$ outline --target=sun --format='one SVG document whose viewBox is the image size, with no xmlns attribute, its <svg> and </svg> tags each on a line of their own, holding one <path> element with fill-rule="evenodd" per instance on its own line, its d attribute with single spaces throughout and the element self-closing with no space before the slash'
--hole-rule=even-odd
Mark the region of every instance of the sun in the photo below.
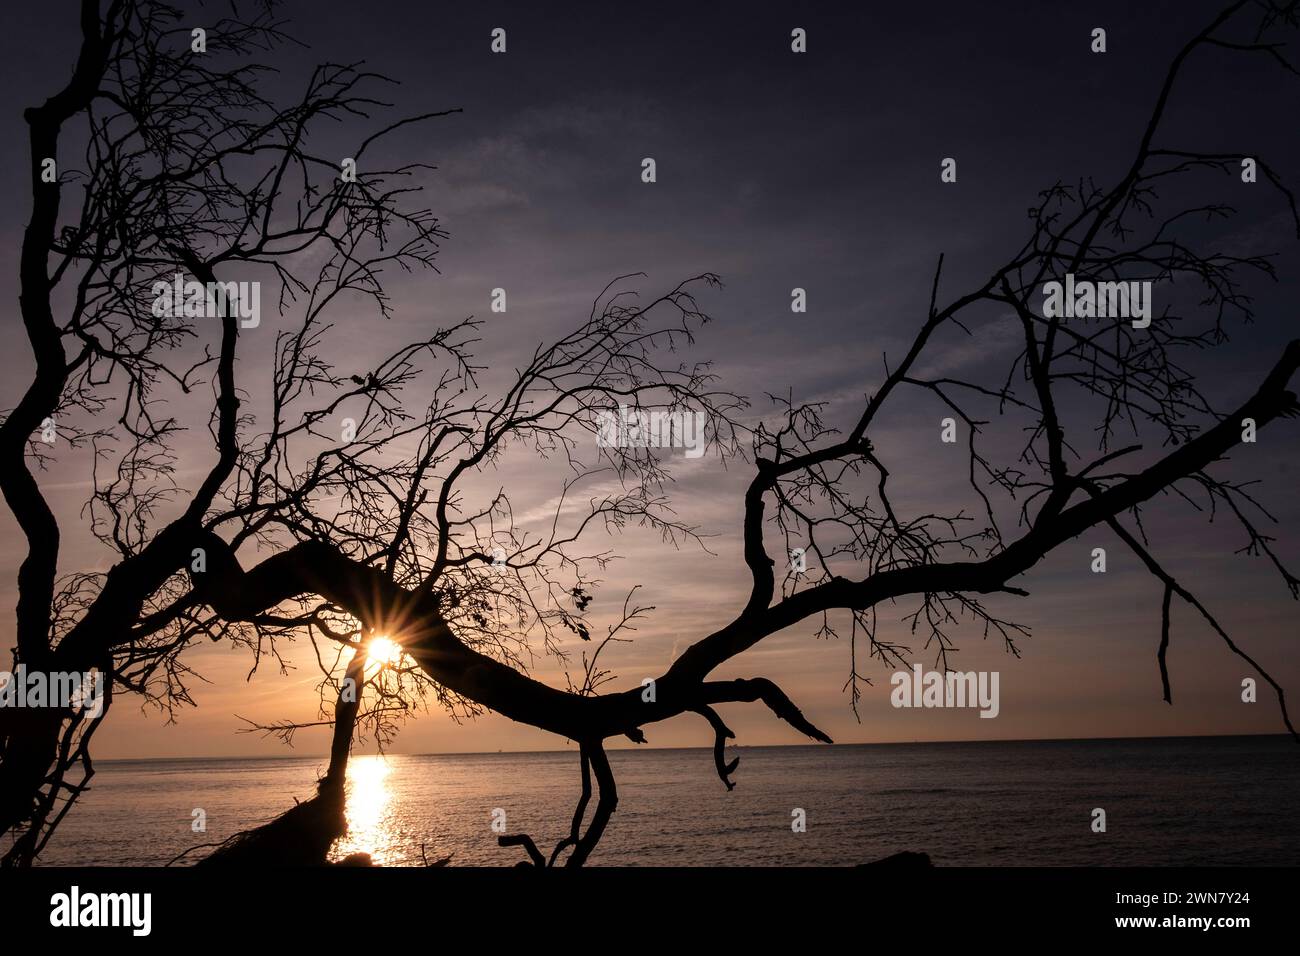
<svg viewBox="0 0 1300 956">
<path fill-rule="evenodd" d="M 400 662 L 404 652 L 401 646 L 390 638 L 385 636 L 379 636 L 371 639 L 368 644 L 367 655 L 370 662 L 382 665 L 396 665 Z"/>
</svg>

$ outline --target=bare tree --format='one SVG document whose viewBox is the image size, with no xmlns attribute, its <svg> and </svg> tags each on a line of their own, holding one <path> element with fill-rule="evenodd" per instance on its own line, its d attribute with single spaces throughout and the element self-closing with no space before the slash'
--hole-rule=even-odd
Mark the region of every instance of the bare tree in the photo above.
<svg viewBox="0 0 1300 956">
<path fill-rule="evenodd" d="M 441 235 L 436 219 L 411 203 L 416 165 L 366 168 L 372 147 L 406 120 L 379 127 L 357 143 L 351 157 L 363 170 L 351 182 L 340 176 L 340 157 L 318 156 L 307 147 L 307 130 L 342 119 L 360 122 L 385 105 L 368 91 L 385 80 L 356 66 L 327 64 L 314 71 L 298 101 L 277 106 L 259 92 L 270 70 L 251 58 L 288 40 L 268 7 L 210 25 L 203 54 L 182 12 L 163 3 L 86 0 L 81 5 L 82 39 L 73 75 L 65 87 L 25 114 L 30 132 L 32 211 L 23 238 L 20 267 L 21 315 L 36 362 L 32 381 L 0 427 L 0 486 L 27 542 L 19 576 L 15 660 L 32 670 L 109 674 L 112 694 L 127 692 L 169 708 L 188 699 L 179 651 L 197 635 L 253 641 L 257 632 L 213 619 L 185 580 L 196 544 L 237 501 L 252 512 L 276 487 L 277 447 L 311 428 L 310 418 L 289 430 L 278 418 L 269 435 L 249 436 L 235 374 L 241 320 L 233 300 L 209 326 L 154 307 L 157 284 L 182 272 L 206 284 L 267 270 L 281 287 L 279 307 L 302 315 L 298 332 L 280 339 L 274 406 L 325 388 L 364 401 L 367 428 L 396 430 L 405 417 L 394 397 L 411 376 L 411 359 L 425 353 L 456 352 L 459 329 L 445 330 L 396 354 L 364 383 L 353 388 L 312 352 L 337 302 L 388 309 L 380 279 L 383 269 L 430 267 Z M 0 755 L 0 832 L 22 833 L 6 853 L 6 862 L 31 862 L 93 772 L 88 743 L 104 717 L 50 708 L 5 709 Z M 109 573 L 59 576 L 60 526 L 33 471 L 49 458 L 42 431 L 93 456 L 93 491 L 87 505 L 92 531 L 117 558 Z M 209 390 L 214 457 L 200 485 L 187 494 L 175 482 L 174 440 L 184 426 L 167 399 Z M 321 457 L 318 470 L 300 483 L 301 495 L 338 479 L 350 460 Z M 264 534 L 266 525 L 253 518 L 233 543 Z"/>
<path fill-rule="evenodd" d="M 1191 220 L 1234 214 L 1221 202 L 1168 203 L 1155 189 L 1176 180 L 1193 192 L 1243 159 L 1165 142 L 1162 121 L 1188 60 L 1206 50 L 1271 57 L 1293 72 L 1276 35 L 1296 26 L 1296 4 L 1236 2 L 1190 40 L 1173 61 L 1125 174 L 1112 185 L 1058 183 L 1038 195 L 1025 243 L 975 289 L 943 294 L 942 256 L 916 336 L 842 431 L 824 418 L 825 407 L 775 398 L 775 423 L 755 422 L 705 365 L 677 359 L 705 317 L 693 292 L 718 280 L 704 273 L 645 303 L 629 295 L 628 276 L 606 287 L 575 331 L 538 349 L 502 392 L 480 390 L 472 352 L 478 323 L 469 319 L 400 350 L 371 372 L 351 377 L 329 363 L 327 311 L 353 292 L 385 309 L 381 268 L 429 266 L 440 233 L 429 213 L 406 211 L 409 168 L 366 170 L 359 147 L 357 182 L 339 181 L 337 159 L 309 155 L 304 130 L 315 118 L 360 114 L 377 105 L 357 89 L 374 78 L 351 67 L 321 67 L 301 103 L 284 110 L 261 99 L 247 52 L 283 36 L 266 16 L 213 29 L 237 64 L 219 73 L 178 41 L 177 13 L 156 2 L 85 2 L 81 55 L 69 87 L 31 111 L 33 211 L 22 245 L 22 309 L 38 371 L 0 433 L 0 483 L 28 541 L 19 581 L 17 657 L 31 667 L 111 673 L 115 690 L 171 706 L 186 700 L 183 648 L 198 636 L 245 643 L 258 661 L 288 634 L 307 634 L 322 655 L 322 720 L 335 730 L 330 768 L 313 800 L 217 849 L 212 861 L 321 860 L 342 825 L 342 783 L 349 747 L 359 727 L 383 736 L 426 694 L 458 715 L 488 709 L 579 743 L 581 793 L 568 833 L 545 855 L 527 834 L 501 838 L 538 866 L 586 862 L 618 805 L 604 741 L 620 735 L 642 743 L 646 726 L 689 711 L 709 724 L 720 780 L 732 786 L 719 703 L 759 702 L 811 739 L 830 742 L 771 679 L 711 680 L 712 672 L 767 637 L 806 622 L 827 634 L 848 630 L 855 704 L 864 654 L 892 668 L 914 651 L 877 635 L 878 608 L 907 601 L 913 628 L 944 667 L 958 620 L 971 619 L 1014 651 L 1023 628 L 991 609 L 989 595 L 1027 595 L 1015 581 L 1055 549 L 1103 525 L 1136 553 L 1164 593 L 1158 657 L 1166 700 L 1171 697 L 1165 661 L 1173 596 L 1190 604 L 1275 688 L 1285 725 L 1293 731 L 1281 687 L 1224 632 L 1205 603 L 1168 574 L 1141 527 L 1142 510 L 1156 499 L 1233 517 L 1248 552 L 1270 561 L 1294 599 L 1300 583 L 1275 555 L 1261 502 L 1223 467 L 1249 419 L 1258 430 L 1298 411 L 1289 383 L 1300 361 L 1298 340 L 1228 409 L 1215 409 L 1185 357 L 1221 345 L 1231 325 L 1254 315 L 1246 282 L 1273 274 L 1270 258 L 1204 249 Z M 617 691 L 597 655 L 645 613 L 631 594 L 619 620 L 563 691 L 529 676 L 533 652 L 561 654 L 560 635 L 590 639 L 591 583 L 611 554 L 585 544 L 595 532 L 647 526 L 677 546 L 701 538 L 668 507 L 669 458 L 659 449 L 598 442 L 599 414 L 618 407 L 702 414 L 710 452 L 753 462 L 741 525 L 751 591 L 728 624 L 692 643 L 653 684 Z M 202 330 L 149 317 L 144 289 L 179 269 L 208 282 L 234 268 L 273 268 L 298 326 L 277 339 L 268 425 L 242 419 L 234 365 L 241 332 L 233 313 L 222 317 L 218 348 L 181 373 L 162 357 Z M 17 836 L 5 860 L 30 863 L 92 773 L 88 744 L 98 722 L 70 712 L 6 713 L 0 765 L 0 828 Z M 907 391 L 932 396 L 965 433 L 970 502 L 957 510 L 913 512 L 896 504 L 889 484 L 904 467 L 872 440 L 873 424 Z M 58 526 L 32 470 L 41 450 L 30 438 L 45 418 L 91 423 L 69 435 L 96 450 L 94 529 L 121 557 L 109 575 L 57 578 Z M 1064 318 L 1037 308 L 1043 283 L 1069 275 L 1085 281 L 1198 285 L 1200 299 L 1137 328 L 1126 315 Z M 549 532 L 538 536 L 517 525 L 505 490 L 480 507 L 466 490 L 508 453 L 556 459 L 570 469 Z M 184 494 L 171 482 L 174 421 L 160 417 L 151 396 L 165 382 L 183 391 L 210 385 L 215 463 L 200 487 Z M 925 372 L 936 342 L 990 311 L 1012 314 L 1020 332 L 1015 359 L 965 380 Z M 41 160 L 58 155 L 65 124 L 84 123 L 84 199 L 76 224 L 60 227 L 60 185 L 41 182 Z M 309 280 L 294 273 L 298 250 L 321 246 L 327 263 Z M 1253 157 L 1278 194 L 1300 232 L 1294 198 L 1262 157 Z M 806 547 L 810 572 L 777 576 L 793 546 Z M 376 635 L 401 644 L 400 661 L 370 661 Z M 429 401 L 416 413 L 402 396 L 427 374 Z M 358 427 L 341 441 L 330 429 L 353 407 Z M 586 495 L 588 485 L 613 479 L 619 491 Z M 154 516 L 180 499 L 179 514 L 164 523 Z M 289 738 L 301 723 L 261 727 Z"/>
</svg>

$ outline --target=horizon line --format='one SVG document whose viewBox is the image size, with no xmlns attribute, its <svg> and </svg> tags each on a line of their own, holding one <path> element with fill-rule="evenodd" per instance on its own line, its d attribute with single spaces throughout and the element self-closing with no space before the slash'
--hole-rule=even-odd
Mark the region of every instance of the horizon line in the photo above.
<svg viewBox="0 0 1300 956">
<path fill-rule="evenodd" d="M 1272 733 L 1178 734 L 1164 735 L 1140 735 L 1097 737 L 1064 737 L 889 741 L 832 743 L 832 747 L 876 747 L 969 744 L 973 745 L 1027 743 L 1105 742 L 1114 741 L 1175 740 L 1193 740 L 1233 738 L 1291 737 L 1287 732 Z M 304 759 L 326 755 L 288 753 L 280 755 L 257 754 L 126 757 L 101 757 L 96 763 L 201 760 L 273 760 L 297 757 Z M 406 753 L 394 751 L 352 754 L 353 757 L 388 756 L 425 756 L 454 757 L 559 754 L 574 753 L 573 747 L 532 750 L 460 751 Z M 675 751 L 712 751 L 712 746 L 638 746 L 608 748 L 618 752 Z M 727 747 L 742 749 L 816 748 L 827 746 L 820 743 L 748 744 L 729 743 Z"/>
</svg>

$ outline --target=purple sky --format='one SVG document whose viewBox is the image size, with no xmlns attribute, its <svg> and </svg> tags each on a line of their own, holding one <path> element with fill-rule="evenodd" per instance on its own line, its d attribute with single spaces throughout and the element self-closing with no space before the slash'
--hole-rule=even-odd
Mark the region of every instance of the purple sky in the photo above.
<svg viewBox="0 0 1300 956">
<path fill-rule="evenodd" d="M 937 255 L 946 255 L 943 289 L 953 296 L 1006 259 L 1026 237 L 1025 212 L 1040 187 L 1090 174 L 1108 183 L 1126 164 L 1172 52 L 1203 23 L 1212 3 L 1151 3 L 1138 16 L 1116 1 L 1052 12 L 1032 3 L 938 11 L 920 4 L 831 15 L 800 5 L 658 4 L 634 11 L 592 3 L 559 20 L 521 3 L 445 11 L 442 4 L 369 0 L 363 16 L 332 17 L 304 0 L 286 5 L 294 28 L 312 47 L 275 55 L 287 89 L 295 89 L 312 60 L 361 60 L 403 82 L 391 95 L 402 113 L 463 107 L 465 112 L 396 136 L 383 158 L 431 163 L 426 198 L 449 232 L 435 274 L 392 278 L 393 320 L 342 318 L 334 347 L 360 368 L 401 342 L 470 314 L 488 319 L 478 356 L 493 378 L 527 360 L 536 344 L 576 325 L 609 278 L 636 271 L 647 294 L 705 270 L 721 274 L 726 287 L 701 299 L 716 321 L 701 334 L 691 357 L 714 360 L 724 386 L 754 399 L 754 415 L 766 415 L 765 391 L 829 403 L 829 420 L 847 426 L 881 376 L 881 353 L 898 354 L 924 314 Z M 849 671 L 847 644 L 813 639 L 814 621 L 769 639 L 724 667 L 717 677 L 771 676 L 838 742 L 1279 732 L 1282 727 L 1272 695 L 1241 704 L 1240 680 L 1251 673 L 1186 607 L 1176 607 L 1170 664 L 1175 706 L 1162 703 L 1156 660 L 1161 589 L 1107 533 L 1068 543 L 1018 582 L 1032 596 L 995 598 L 991 606 L 1033 629 L 1017 661 L 973 627 L 963 629 L 957 667 L 1001 672 L 1001 716 L 984 721 L 973 711 L 894 710 L 886 671 L 873 663 L 858 723 L 841 688 Z M 612 647 L 603 660 L 627 687 L 662 672 L 680 649 L 734 617 L 748 586 L 737 537 L 747 470 L 709 458 L 675 463 L 674 505 L 684 520 L 715 533 L 710 554 L 668 549 L 653 536 L 630 534 L 612 542 L 620 556 L 597 593 L 597 634 L 633 584 L 656 610 L 630 644 Z M 119 703 L 96 742 L 100 757 L 282 753 L 282 744 L 236 733 L 239 716 L 265 720 L 314 716 L 317 673 L 306 646 L 287 676 L 266 668 L 248 684 L 249 654 L 226 646 L 195 646 L 186 660 L 209 680 L 175 726 Z M 1242 542 L 1238 529 L 1157 505 L 1147 517 L 1154 550 L 1284 686 L 1300 687 L 1294 604 L 1264 561 L 1231 554 Z M 1300 87 L 1264 63 L 1204 54 L 1179 92 L 1169 125 L 1187 146 L 1267 155 L 1284 174 L 1298 170 Z M 1214 197 L 1240 206 L 1240 217 L 1211 235 L 1219 247 L 1278 252 L 1279 282 L 1254 288 L 1260 319 L 1202 365 L 1208 393 L 1225 407 L 1246 397 L 1294 331 L 1299 247 L 1273 195 L 1224 177 Z M 22 110 L 62 84 L 74 50 L 73 11 L 48 3 L 8 11 L 2 52 L 14 78 L 0 89 L 0 157 L 9 169 L 25 168 Z M 961 448 L 936 442 L 939 407 L 914 395 L 871 433 L 899 464 L 892 480 L 903 503 L 951 505 L 960 494 Z M 409 722 L 394 745 L 399 753 L 563 747 L 555 737 L 490 716 L 460 727 L 438 711 Z M 16 175 L 0 212 L 0 284 L 9 346 L 0 357 L 0 408 L 14 405 L 31 366 L 17 313 L 17 250 L 28 202 Z M 1261 495 L 1280 520 L 1278 554 L 1297 561 L 1294 423 L 1281 423 L 1239 456 L 1234 473 L 1264 479 Z M 63 571 L 105 566 L 77 515 L 87 487 L 83 460 L 64 457 L 41 480 L 64 525 Z M 988 315 L 973 337 L 948 336 L 925 364 L 967 375 L 1015 353 L 1005 317 Z M 482 489 L 511 488 L 516 511 L 544 514 L 559 485 L 527 458 L 508 459 Z M 804 741 L 758 705 L 731 705 L 723 714 L 743 745 Z M 0 646 L 12 642 L 13 578 L 23 553 L 10 515 L 0 514 Z M 651 746 L 703 745 L 712 741 L 701 719 L 690 716 L 648 728 Z M 211 454 L 198 407 L 182 449 L 181 480 L 204 471 Z M 266 392 L 265 353 L 250 339 L 239 369 L 245 389 Z M 958 158 L 959 184 L 939 183 L 939 159 Z M 307 731 L 296 741 L 299 753 L 322 753 L 323 734 Z M 791 27 L 808 29 L 809 54 L 789 53 Z M 1088 53 L 1092 27 L 1108 28 L 1109 53 Z M 488 53 L 492 27 L 508 29 L 509 53 Z M 508 289 L 509 313 L 488 312 L 491 288 Z M 1108 548 L 1108 574 L 1089 573 L 1089 552 Z M 790 314 L 793 286 L 808 289 L 808 314 Z M 906 643 L 904 626 L 884 607 L 885 634 Z M 656 157 L 658 183 L 639 182 L 643 156 Z M 256 333 L 272 342 L 278 319 L 272 315 Z M 551 664 L 540 663 L 536 676 L 563 683 Z"/>
</svg>

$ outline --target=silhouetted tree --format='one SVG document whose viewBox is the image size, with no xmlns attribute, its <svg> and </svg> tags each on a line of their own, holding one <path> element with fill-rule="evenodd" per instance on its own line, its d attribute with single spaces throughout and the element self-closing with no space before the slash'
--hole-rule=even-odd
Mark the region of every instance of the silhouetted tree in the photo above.
<svg viewBox="0 0 1300 956">
<path fill-rule="evenodd" d="M 455 350 L 460 329 L 445 330 L 400 351 L 355 388 L 314 353 L 331 307 L 370 304 L 385 313 L 382 269 L 430 267 L 441 235 L 435 218 L 411 204 L 415 163 L 387 170 L 367 163 L 375 144 L 409 119 L 382 126 L 358 141 L 350 157 L 362 169 L 351 182 L 340 176 L 340 157 L 317 156 L 308 146 L 308 132 L 334 119 L 361 122 L 382 105 L 369 91 L 385 79 L 354 66 L 325 64 L 312 74 L 300 99 L 278 106 L 259 92 L 270 70 L 252 58 L 288 40 L 268 5 L 209 24 L 202 42 L 181 12 L 164 2 L 83 0 L 80 12 L 82 43 L 67 86 L 25 113 L 30 133 L 32 211 L 23 236 L 19 276 L 22 320 L 36 362 L 32 381 L 0 427 L 0 486 L 27 543 L 18 578 L 15 661 L 32 670 L 108 673 L 112 695 L 128 692 L 169 709 L 188 700 L 179 651 L 196 636 L 258 642 L 264 624 L 232 626 L 213 617 L 185 576 L 204 537 L 225 523 L 234 549 L 281 529 L 279 494 L 309 495 L 339 482 L 383 428 L 399 434 L 406 419 L 396 399 L 418 355 Z M 30 862 L 94 772 L 88 745 L 104 714 L 6 707 L 0 753 L 0 832 L 22 834 L 5 853 L 6 862 Z M 153 309 L 156 283 L 181 273 L 203 282 L 246 280 L 262 271 L 279 284 L 279 308 L 302 317 L 296 333 L 277 336 L 270 433 L 251 434 L 235 378 L 241 318 L 233 301 L 211 325 Z M 91 530 L 117 559 L 108 572 L 59 575 L 60 526 L 33 471 L 50 457 L 42 438 L 50 432 L 66 448 L 90 451 L 93 492 L 87 504 Z M 289 442 L 309 438 L 322 411 L 285 423 L 282 408 L 324 389 L 338 405 L 353 398 L 362 404 L 363 437 L 285 486 L 282 453 Z M 168 400 L 209 390 L 214 454 L 201 483 L 187 495 L 176 485 L 173 443 L 185 420 Z"/>
<path fill-rule="evenodd" d="M 360 726 L 383 736 L 425 694 L 460 715 L 487 709 L 579 743 L 582 792 L 567 834 L 545 855 L 528 835 L 502 837 L 537 865 L 585 863 L 611 819 L 618 797 L 604 742 L 619 735 L 641 743 L 646 726 L 690 711 L 709 724 L 720 779 L 732 787 L 719 703 L 759 702 L 811 739 L 830 742 L 771 679 L 711 680 L 714 670 L 767 637 L 808 621 L 828 635 L 848 629 L 855 704 L 864 655 L 895 667 L 912 651 L 877 635 L 877 608 L 910 601 L 912 625 L 944 665 L 958 618 L 974 619 L 1013 650 L 1022 628 L 987 607 L 987 595 L 1026 595 L 1014 582 L 1057 547 L 1106 525 L 1153 573 L 1164 596 L 1158 656 L 1166 700 L 1170 604 L 1175 596 L 1193 606 L 1273 687 L 1290 730 L 1282 689 L 1225 633 L 1204 604 L 1166 571 L 1140 528 L 1142 509 L 1157 497 L 1230 516 L 1295 597 L 1299 583 L 1275 555 L 1250 486 L 1225 475 L 1221 462 L 1241 441 L 1246 418 L 1260 430 L 1298 410 L 1289 382 L 1300 362 L 1297 340 L 1227 410 L 1214 408 L 1183 356 L 1222 344 L 1231 325 L 1253 316 L 1245 281 L 1273 272 L 1268 257 L 1204 250 L 1189 222 L 1234 212 L 1219 202 L 1167 203 L 1156 186 L 1238 171 L 1242 158 L 1164 143 L 1162 119 L 1190 56 L 1214 48 L 1287 62 L 1274 35 L 1297 24 L 1295 3 L 1235 3 L 1187 43 L 1173 61 L 1126 172 L 1112 185 L 1058 183 L 1038 195 L 1025 243 L 974 289 L 945 293 L 940 261 L 916 336 L 842 432 L 823 418 L 824 407 L 776 398 L 776 423 L 755 423 L 707 366 L 677 359 L 705 317 L 692 293 L 718 279 L 704 273 L 643 304 L 629 295 L 625 276 L 605 289 L 572 333 L 539 348 L 502 391 L 480 390 L 471 349 L 479 322 L 466 319 L 402 349 L 363 376 L 337 371 L 328 356 L 328 311 L 357 292 L 385 310 L 381 268 L 429 266 L 440 234 L 428 212 L 409 210 L 411 165 L 378 173 L 364 162 L 365 148 L 397 123 L 361 141 L 355 183 L 339 179 L 339 158 L 310 155 L 305 132 L 317 119 L 354 117 L 378 106 L 360 87 L 379 78 L 342 65 L 318 68 L 301 102 L 283 108 L 263 99 L 249 54 L 283 39 L 269 12 L 211 27 L 206 56 L 192 56 L 183 16 L 151 0 L 83 1 L 81 51 L 69 86 L 30 111 L 33 209 L 21 258 L 22 317 L 37 363 L 31 386 L 0 428 L 0 483 L 28 543 L 19 578 L 17 659 L 36 669 L 107 671 L 115 691 L 171 707 L 187 701 L 182 651 L 199 637 L 245 643 L 259 661 L 287 634 L 305 634 L 337 657 L 322 661 L 323 720 L 335 730 L 330 768 L 313 800 L 219 848 L 212 860 L 321 859 L 342 826 L 342 783 L 349 745 Z M 676 546 L 699 539 L 697 530 L 675 518 L 664 491 L 669 457 L 660 449 L 599 443 L 597 414 L 616 407 L 702 414 L 710 453 L 753 462 L 743 501 L 744 559 L 753 583 L 728 624 L 692 642 L 653 683 L 616 691 L 597 654 L 647 611 L 629 597 L 619 621 L 564 690 L 528 676 L 531 651 L 558 653 L 561 634 L 590 639 L 591 582 L 610 554 L 584 549 L 591 532 L 645 525 Z M 16 835 L 6 861 L 30 864 L 92 773 L 88 743 L 99 722 L 74 712 L 8 711 L 0 756 L 0 830 Z M 242 415 L 235 360 L 245 334 L 230 309 L 215 330 L 150 315 L 148 289 L 178 270 L 208 282 L 270 269 L 297 330 L 277 336 L 267 416 Z M 939 511 L 901 507 L 890 492 L 904 466 L 872 434 L 884 409 L 908 391 L 930 395 L 947 408 L 967 447 L 969 506 Z M 94 449 L 93 531 L 119 555 L 111 572 L 58 578 L 59 525 L 32 470 L 45 453 L 32 436 L 51 417 L 70 442 Z M 1085 281 L 1195 282 L 1204 293 L 1185 315 L 1165 309 L 1142 329 L 1125 316 L 1063 319 L 1036 308 L 1043 283 L 1070 274 Z M 465 491 L 508 452 L 557 459 L 571 467 L 549 533 L 537 538 L 516 527 L 505 490 L 479 508 Z M 1016 358 L 967 380 L 924 371 L 942 336 L 993 310 L 1013 313 L 1021 332 Z M 172 479 L 176 418 L 154 395 L 165 386 L 190 394 L 210 386 L 214 461 L 198 488 L 183 494 Z M 70 156 L 76 142 L 85 168 L 43 183 L 42 160 Z M 401 662 L 368 661 L 369 640 L 382 633 L 402 645 Z M 191 337 L 215 347 L 183 372 L 170 359 Z M 1300 226 L 1293 197 L 1261 156 L 1257 164 Z M 806 549 L 808 572 L 781 571 L 792 547 Z M 587 483 L 611 479 L 619 489 L 581 502 Z M 77 184 L 81 205 L 65 222 L 59 202 Z M 305 248 L 321 250 L 311 278 L 297 275 Z M 355 408 L 355 430 L 340 441 L 336 424 Z M 290 738 L 301 723 L 261 728 Z M 402 396 L 420 381 L 420 409 Z"/>
</svg>

